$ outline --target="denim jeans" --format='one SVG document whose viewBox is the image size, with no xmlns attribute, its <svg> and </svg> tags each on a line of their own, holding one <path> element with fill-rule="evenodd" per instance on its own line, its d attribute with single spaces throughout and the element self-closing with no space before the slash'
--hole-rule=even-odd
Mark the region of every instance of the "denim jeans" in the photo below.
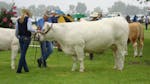
<svg viewBox="0 0 150 84">
<path fill-rule="evenodd" d="M 46 41 L 44 41 L 40 43 L 41 51 L 42 55 L 40 59 L 44 60 L 48 60 L 47 59 L 52 52 L 53 50 L 53 46 L 52 42 Z"/>
<path fill-rule="evenodd" d="M 148 30 L 148 23 L 145 23 L 146 30 Z"/>
<path fill-rule="evenodd" d="M 19 39 L 20 47 L 21 51 L 20 58 L 17 71 L 19 74 L 21 71 L 23 67 L 26 73 L 27 72 L 29 71 L 26 61 L 26 59 L 25 58 L 28 47 L 30 43 L 31 39 L 30 37 L 20 36 Z"/>
</svg>

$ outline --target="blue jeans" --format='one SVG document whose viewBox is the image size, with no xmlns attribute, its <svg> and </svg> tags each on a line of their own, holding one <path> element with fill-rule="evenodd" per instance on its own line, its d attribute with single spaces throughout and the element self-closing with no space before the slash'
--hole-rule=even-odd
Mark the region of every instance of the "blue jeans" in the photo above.
<svg viewBox="0 0 150 84">
<path fill-rule="evenodd" d="M 146 31 L 148 28 L 148 23 L 145 23 Z"/>
<path fill-rule="evenodd" d="M 42 55 L 40 59 L 44 60 L 48 60 L 47 59 L 52 52 L 53 51 L 53 47 L 52 42 L 46 41 L 42 41 L 44 42 L 40 42 L 41 50 Z"/>
<path fill-rule="evenodd" d="M 26 59 L 25 58 L 28 47 L 30 43 L 31 39 L 30 37 L 20 36 L 19 39 L 20 47 L 21 51 L 20 58 L 17 71 L 19 74 L 21 71 L 23 67 L 25 71 L 25 72 L 29 72 L 28 65 L 27 67 Z"/>
</svg>

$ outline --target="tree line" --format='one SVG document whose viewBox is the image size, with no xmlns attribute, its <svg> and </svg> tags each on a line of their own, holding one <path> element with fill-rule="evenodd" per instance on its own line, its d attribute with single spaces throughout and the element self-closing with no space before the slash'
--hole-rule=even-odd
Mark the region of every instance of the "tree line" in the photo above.
<svg viewBox="0 0 150 84">
<path fill-rule="evenodd" d="M 133 5 L 128 5 L 120 1 L 116 2 L 115 1 L 114 5 L 113 5 L 109 8 L 108 9 L 108 13 L 117 12 L 119 12 L 123 14 L 124 15 L 131 15 L 140 14 L 144 14 L 148 13 L 145 11 L 147 11 L 147 7 L 142 8 L 141 6 L 141 8 Z M 88 10 L 86 4 L 84 3 L 79 2 L 77 3 L 79 4 L 75 5 L 70 4 L 69 6 L 69 10 L 65 11 L 66 12 L 70 14 L 76 13 L 80 13 L 88 15 L 92 12 L 103 12 L 103 11 L 100 6 L 98 7 L 96 7 L 91 11 Z M 34 16 L 40 16 L 44 14 L 42 13 L 46 10 L 60 10 L 62 9 L 58 6 L 54 6 L 52 5 L 46 6 L 43 4 L 37 6 L 33 5 L 29 6 L 28 9 L 30 9 L 32 12 Z M 11 5 L 12 4 L 10 4 L 0 1 L 0 8 L 3 8 L 10 9 Z M 17 11 L 20 11 L 23 7 L 22 8 L 18 8 L 17 6 Z M 18 15 L 20 15 L 20 12 L 18 12 Z"/>
</svg>

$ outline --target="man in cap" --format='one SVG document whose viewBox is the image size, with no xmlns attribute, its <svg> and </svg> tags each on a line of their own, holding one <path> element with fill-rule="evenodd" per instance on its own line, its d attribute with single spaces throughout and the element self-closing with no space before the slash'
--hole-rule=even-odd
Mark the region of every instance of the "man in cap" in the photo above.
<svg viewBox="0 0 150 84">
<path fill-rule="evenodd" d="M 52 9 L 50 18 L 53 24 L 54 23 L 60 23 L 59 20 L 60 15 L 57 13 L 58 12 L 53 10 Z M 62 51 L 60 44 L 56 41 L 55 42 L 55 43 L 57 47 L 58 51 Z"/>
<path fill-rule="evenodd" d="M 52 52 L 53 51 L 53 47 L 52 42 L 47 41 L 43 41 L 41 42 L 40 43 L 41 51 L 42 55 L 38 60 L 37 58 L 38 66 L 39 67 L 41 67 L 43 64 L 43 68 L 44 66 L 46 69 L 47 65 L 46 61 L 48 57 Z M 39 19 L 37 22 L 38 30 L 39 28 L 42 32 L 43 29 L 42 29 L 44 25 L 45 22 L 52 22 L 50 18 L 49 19 L 50 15 L 50 12 L 48 11 L 46 11 L 43 17 L 44 18 Z"/>
<path fill-rule="evenodd" d="M 58 20 L 58 15 L 53 9 L 50 13 L 50 18 L 52 23 L 58 23 L 57 18 Z"/>
<path fill-rule="evenodd" d="M 102 14 L 97 12 L 95 12 L 91 14 L 90 17 L 92 18 L 91 21 L 95 21 L 100 19 L 102 16 Z"/>
<path fill-rule="evenodd" d="M 95 12 L 90 15 L 91 19 L 91 21 L 96 21 L 100 19 L 102 15 L 99 13 Z M 94 54 L 93 53 L 89 53 L 90 59 L 90 60 L 94 60 L 93 59 Z"/>
</svg>

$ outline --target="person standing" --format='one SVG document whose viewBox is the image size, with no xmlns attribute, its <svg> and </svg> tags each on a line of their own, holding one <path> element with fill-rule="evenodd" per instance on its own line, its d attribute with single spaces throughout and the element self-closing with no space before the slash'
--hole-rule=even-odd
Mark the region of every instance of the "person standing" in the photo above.
<svg viewBox="0 0 150 84">
<path fill-rule="evenodd" d="M 99 13 L 95 12 L 90 15 L 90 17 L 93 18 L 89 21 L 97 21 L 98 20 L 103 16 Z M 89 53 L 90 60 L 93 60 L 94 56 L 94 53 Z"/>
<path fill-rule="evenodd" d="M 138 17 L 135 15 L 133 18 L 133 22 L 137 22 Z"/>
<path fill-rule="evenodd" d="M 52 23 L 58 23 L 58 19 L 59 15 L 57 14 L 56 13 L 53 9 L 50 13 L 50 18 Z"/>
<path fill-rule="evenodd" d="M 145 18 L 145 25 L 147 31 L 148 29 L 149 19 L 147 15 Z"/>
<path fill-rule="evenodd" d="M 40 66 L 44 65 L 42 66 L 46 68 L 47 66 L 47 62 L 46 61 L 49 56 L 52 52 L 53 51 L 53 47 L 52 42 L 47 41 L 44 41 L 40 42 L 41 51 L 42 55 L 38 60 L 37 58 L 38 66 L 38 67 L 42 67 Z M 44 18 L 39 19 L 37 23 L 38 29 L 40 29 L 42 32 L 44 24 L 46 22 L 52 22 L 52 19 L 48 17 L 50 17 L 50 12 L 48 11 L 46 11 L 43 17 Z"/>
<path fill-rule="evenodd" d="M 126 17 L 127 22 L 130 23 L 131 23 L 130 16 L 128 14 Z"/>
<path fill-rule="evenodd" d="M 32 29 L 32 24 L 30 16 L 31 18 L 31 14 L 29 10 L 27 9 L 22 9 L 21 13 L 22 11 L 22 13 L 21 17 L 17 20 L 16 25 L 16 36 L 19 40 L 21 55 L 20 53 L 20 58 L 17 71 L 16 73 L 21 73 L 22 71 L 22 69 L 23 67 L 25 72 L 29 72 L 28 65 L 27 67 L 26 58 L 25 60 L 27 50 L 31 40 L 31 32 L 36 32 L 36 30 Z"/>
<path fill-rule="evenodd" d="M 63 20 L 59 20 L 60 16 L 57 12 L 56 14 L 56 11 L 52 10 L 51 13 L 50 20 L 51 18 L 52 23 L 61 23 L 62 21 Z M 57 50 L 61 52 L 62 50 L 60 44 L 56 41 L 54 41 L 55 45 L 57 46 Z M 63 21 L 64 23 L 64 20 Z"/>
</svg>

